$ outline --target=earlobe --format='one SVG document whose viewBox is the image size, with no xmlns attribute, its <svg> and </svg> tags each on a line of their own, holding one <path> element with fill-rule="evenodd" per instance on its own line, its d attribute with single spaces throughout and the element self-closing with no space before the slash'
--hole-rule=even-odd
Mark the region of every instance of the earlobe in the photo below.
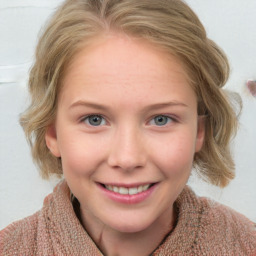
<svg viewBox="0 0 256 256">
<path fill-rule="evenodd" d="M 48 148 L 55 157 L 59 157 L 61 156 L 59 150 L 58 146 L 57 137 L 55 126 L 53 123 L 52 125 L 48 126 L 46 130 L 45 137 L 46 144 Z"/>
<path fill-rule="evenodd" d="M 204 142 L 205 132 L 205 116 L 198 116 L 197 133 L 196 143 L 196 147 L 195 151 L 198 152 L 200 151 L 202 147 Z"/>
</svg>

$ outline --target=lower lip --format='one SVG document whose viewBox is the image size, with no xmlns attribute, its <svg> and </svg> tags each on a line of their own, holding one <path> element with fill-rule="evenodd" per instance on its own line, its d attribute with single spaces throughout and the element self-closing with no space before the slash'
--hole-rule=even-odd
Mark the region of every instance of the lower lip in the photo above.
<svg viewBox="0 0 256 256">
<path fill-rule="evenodd" d="M 137 194 L 133 195 L 125 194 L 125 195 L 114 192 L 109 190 L 102 186 L 103 185 L 98 184 L 98 185 L 101 190 L 107 197 L 116 202 L 124 204 L 137 204 L 145 200 L 150 197 L 150 196 L 154 191 L 156 188 L 158 184 L 155 184 L 147 190 Z"/>
</svg>

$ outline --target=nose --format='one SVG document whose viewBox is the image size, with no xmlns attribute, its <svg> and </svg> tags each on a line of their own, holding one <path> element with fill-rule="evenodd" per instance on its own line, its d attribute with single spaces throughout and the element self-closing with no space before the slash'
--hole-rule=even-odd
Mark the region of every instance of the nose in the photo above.
<svg viewBox="0 0 256 256">
<path fill-rule="evenodd" d="M 142 134 L 138 129 L 134 128 L 129 128 L 127 127 L 123 129 L 119 129 L 116 131 L 112 141 L 108 158 L 108 164 L 113 168 L 119 169 L 125 171 L 131 171 L 140 168 L 144 167 L 146 163 L 146 152 Z"/>
</svg>

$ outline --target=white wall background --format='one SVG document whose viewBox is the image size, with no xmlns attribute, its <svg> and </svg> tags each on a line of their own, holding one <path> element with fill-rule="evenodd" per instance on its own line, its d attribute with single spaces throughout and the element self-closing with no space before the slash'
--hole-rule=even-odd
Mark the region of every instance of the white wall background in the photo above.
<svg viewBox="0 0 256 256">
<path fill-rule="evenodd" d="M 33 54 L 37 39 L 37 35 L 45 21 L 62 0 L 0 0 L 0 230 L 10 223 L 33 213 L 41 207 L 45 196 L 51 192 L 56 181 L 44 181 L 39 177 L 38 172 L 31 160 L 29 149 L 24 137 L 23 132 L 18 123 L 18 116 L 24 110 L 27 103 L 27 93 L 26 84 L 29 67 L 33 59 Z M 222 190 L 201 182 L 195 175 L 191 178 L 190 183 L 196 192 L 200 195 L 211 197 L 241 212 L 256 222 L 256 99 L 247 90 L 245 85 L 248 78 L 256 79 L 256 23 L 255 18 L 256 0 L 214 0 L 186 0 L 199 16 L 206 28 L 210 37 L 222 47 L 229 57 L 232 69 L 232 74 L 226 88 L 239 92 L 243 99 L 244 103 L 243 113 L 241 117 L 241 127 L 234 144 L 234 153 L 237 166 L 237 177 L 228 187 Z"/>
</svg>

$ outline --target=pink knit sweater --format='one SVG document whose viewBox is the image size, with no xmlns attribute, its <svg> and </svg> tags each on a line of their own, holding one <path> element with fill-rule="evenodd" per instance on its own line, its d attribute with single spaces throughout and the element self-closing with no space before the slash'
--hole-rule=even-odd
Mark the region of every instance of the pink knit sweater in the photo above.
<svg viewBox="0 0 256 256">
<path fill-rule="evenodd" d="M 172 255 L 256 255 L 256 226 L 246 218 L 230 209 L 205 198 L 199 198 L 193 193 L 189 187 L 186 187 L 179 197 L 176 202 L 178 210 L 178 220 L 175 228 L 152 255 L 161 255 L 163 256 Z M 70 198 L 70 191 L 65 181 L 63 181 L 56 186 L 53 193 L 46 197 L 42 209 L 33 215 L 10 225 L 0 232 L 0 255 L 88 255 L 92 256 L 103 255 L 99 250 L 82 226 L 76 216 Z"/>
</svg>

